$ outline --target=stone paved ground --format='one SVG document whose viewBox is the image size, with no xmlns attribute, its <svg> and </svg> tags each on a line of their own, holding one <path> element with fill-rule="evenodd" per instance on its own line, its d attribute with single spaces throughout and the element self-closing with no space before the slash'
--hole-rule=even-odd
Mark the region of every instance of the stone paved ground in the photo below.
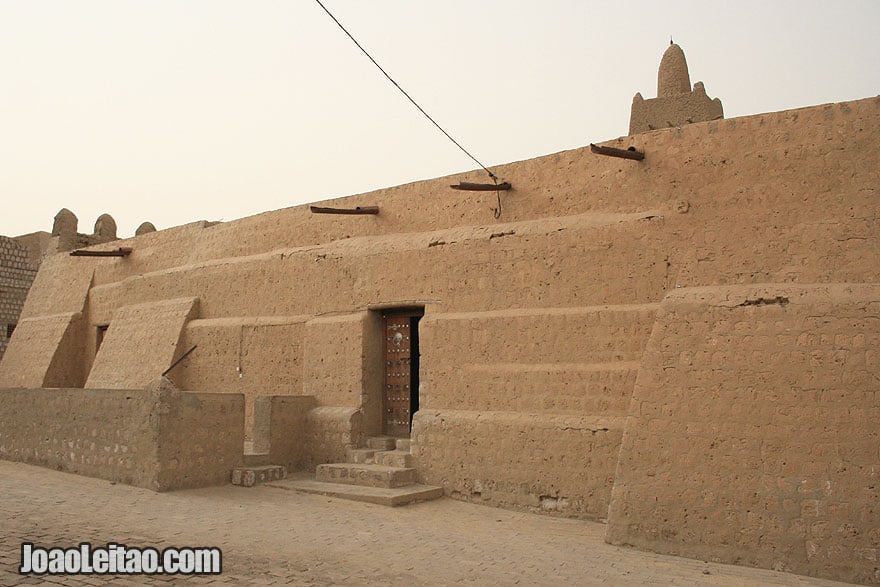
<svg viewBox="0 0 880 587">
<path fill-rule="evenodd" d="M 159 494 L 145 490 L 0 460 L 0 586 L 27 584 L 100 585 L 166 585 L 170 583 L 234 585 L 549 585 L 804 586 L 842 584 L 781 573 L 661 556 L 608 545 L 603 542 L 604 525 L 507 511 L 445 499 L 396 509 L 297 493 L 270 487 L 243 488 L 230 486 Z M 224 552 L 224 573 L 218 577 L 201 576 L 181 578 L 115 577 L 21 577 L 17 572 L 22 541 L 31 541 L 41 545 L 74 546 L 83 541 L 101 544 L 115 542 L 135 546 L 220 546 Z"/>
</svg>

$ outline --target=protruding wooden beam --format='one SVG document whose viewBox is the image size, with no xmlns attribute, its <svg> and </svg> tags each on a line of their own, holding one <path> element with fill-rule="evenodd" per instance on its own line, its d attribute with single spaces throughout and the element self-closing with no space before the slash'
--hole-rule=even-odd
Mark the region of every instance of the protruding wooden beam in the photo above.
<svg viewBox="0 0 880 587">
<path fill-rule="evenodd" d="M 512 185 L 508 182 L 504 182 L 497 184 L 461 182 L 455 185 L 449 185 L 452 189 L 468 191 L 507 191 L 512 189 Z"/>
<path fill-rule="evenodd" d="M 336 208 L 328 207 L 310 206 L 310 212 L 318 214 L 335 214 L 358 215 L 374 215 L 379 213 L 379 206 L 360 206 L 353 208 Z"/>
<path fill-rule="evenodd" d="M 634 146 L 627 149 L 623 149 L 612 147 L 600 146 L 590 143 L 591 152 L 596 154 L 621 158 L 640 161 L 644 159 L 646 153 L 638 151 Z"/>
<path fill-rule="evenodd" d="M 197 347 L 197 345 L 194 345 L 180 357 L 175 361 L 162 373 L 162 377 L 166 376 L 166 375 L 191 354 Z"/>
<path fill-rule="evenodd" d="M 98 257 L 125 257 L 131 254 L 133 250 L 131 247 L 121 247 L 117 249 L 106 251 L 101 251 L 85 250 L 81 249 L 72 251 L 68 254 L 71 256 Z"/>
</svg>

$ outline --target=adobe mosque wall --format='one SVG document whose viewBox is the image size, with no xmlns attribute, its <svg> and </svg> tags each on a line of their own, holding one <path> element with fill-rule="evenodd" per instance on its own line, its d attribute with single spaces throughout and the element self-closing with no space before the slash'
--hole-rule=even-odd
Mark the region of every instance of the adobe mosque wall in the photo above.
<svg viewBox="0 0 880 587">
<path fill-rule="evenodd" d="M 880 451 L 878 384 L 880 333 L 880 283 L 792 284 L 718 286 L 675 290 L 665 297 L 642 361 L 623 435 L 608 514 L 607 541 L 671 554 L 815 575 L 867 584 L 880 583 L 877 555 L 880 533 L 880 494 L 878 458 Z"/>
<path fill-rule="evenodd" d="M 306 466 L 334 460 L 380 430 L 381 308 L 422 306 L 420 410 L 413 417 L 413 451 L 421 478 L 459 499 L 589 519 L 608 519 L 608 541 L 666 552 L 880 585 L 879 440 L 878 435 L 880 360 L 880 233 L 876 206 L 880 172 L 880 97 L 651 131 L 604 143 L 645 152 L 642 162 L 599 156 L 584 148 L 496 167 L 495 174 L 514 185 L 494 219 L 495 193 L 454 191 L 449 184 L 485 179 L 475 171 L 323 202 L 328 207 L 380 206 L 379 215 L 321 216 L 299 206 L 224 223 L 199 222 L 94 248 L 133 247 L 128 258 L 50 257 L 42 264 L 0 370 L 0 386 L 141 389 L 185 350 L 198 348 L 168 374 L 182 391 L 244 394 L 251 424 L 255 399 L 267 395 L 302 397 L 310 432 L 299 459 Z M 99 328 L 110 325 L 99 347 Z"/>
<path fill-rule="evenodd" d="M 29 290 L 40 265 L 48 256 L 62 252 L 112 241 L 117 239 L 116 233 L 117 229 L 115 221 L 109 214 L 103 214 L 98 217 L 92 234 L 77 233 L 78 219 L 70 210 L 63 208 L 54 217 L 52 232 L 40 231 L 13 237 L 0 236 L 0 330 L 0 358 L 4 354 L 7 344 L 14 331 Z M 137 235 L 156 230 L 152 223 L 146 222 L 137 229 Z"/>
</svg>

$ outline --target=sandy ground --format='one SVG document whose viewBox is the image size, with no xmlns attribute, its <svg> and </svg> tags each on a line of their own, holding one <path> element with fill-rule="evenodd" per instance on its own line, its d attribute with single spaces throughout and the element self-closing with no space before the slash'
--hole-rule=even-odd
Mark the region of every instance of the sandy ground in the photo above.
<svg viewBox="0 0 880 587">
<path fill-rule="evenodd" d="M 0 586 L 24 584 L 99 585 L 157 585 L 173 583 L 247 585 L 530 585 L 797 586 L 843 585 L 795 575 L 651 554 L 604 544 L 604 525 L 509 511 L 444 499 L 397 509 L 298 493 L 278 488 L 230 486 L 159 494 L 146 490 L 0 460 Z M 223 574 L 216 576 L 162 577 L 130 576 L 19 576 L 21 543 L 27 541 L 43 546 L 71 547 L 85 541 L 98 545 L 114 542 L 134 546 L 219 546 L 223 552 Z"/>
</svg>

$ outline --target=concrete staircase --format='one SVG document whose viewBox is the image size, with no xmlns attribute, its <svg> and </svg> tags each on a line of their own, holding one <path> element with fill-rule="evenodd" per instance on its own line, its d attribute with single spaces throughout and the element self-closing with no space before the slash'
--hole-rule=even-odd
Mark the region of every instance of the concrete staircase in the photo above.
<svg viewBox="0 0 880 587">
<path fill-rule="evenodd" d="M 268 482 L 270 486 L 323 495 L 390 506 L 398 506 L 437 498 L 443 495 L 443 488 L 418 484 L 416 470 L 411 466 L 410 439 L 397 439 L 390 437 L 367 438 L 367 447 L 347 450 L 348 462 L 318 465 L 314 478 L 292 479 Z"/>
</svg>

